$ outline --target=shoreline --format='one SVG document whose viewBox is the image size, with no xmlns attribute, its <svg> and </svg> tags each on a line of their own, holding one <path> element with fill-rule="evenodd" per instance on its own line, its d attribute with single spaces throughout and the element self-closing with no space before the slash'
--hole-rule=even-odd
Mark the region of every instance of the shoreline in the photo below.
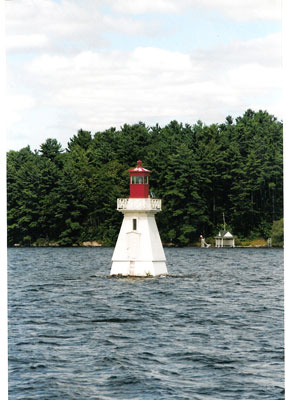
<svg viewBox="0 0 286 400">
<path fill-rule="evenodd" d="M 109 247 L 116 247 L 114 246 L 106 246 L 99 243 L 97 244 L 74 244 L 66 246 L 59 245 L 58 243 L 54 243 L 56 244 L 41 245 L 37 245 L 33 244 L 29 246 L 20 244 L 8 245 L 7 248 L 76 248 L 74 247 L 82 248 Z M 191 245 L 189 246 L 173 246 L 163 245 L 163 248 L 200 248 L 204 250 L 215 249 L 228 249 L 226 250 L 235 249 L 250 249 L 248 248 L 256 249 L 260 248 L 261 249 L 267 249 L 276 248 L 282 249 L 285 247 L 283 246 L 270 246 L 256 245 L 252 245 L 244 246 L 240 245 L 233 247 L 216 247 L 212 246 L 208 248 L 203 248 L 200 246 Z"/>
</svg>

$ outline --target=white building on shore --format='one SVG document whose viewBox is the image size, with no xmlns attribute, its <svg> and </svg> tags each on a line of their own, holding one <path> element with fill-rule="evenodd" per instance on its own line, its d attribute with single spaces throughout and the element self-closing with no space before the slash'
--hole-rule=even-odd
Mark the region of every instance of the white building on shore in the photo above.
<svg viewBox="0 0 286 400">
<path fill-rule="evenodd" d="M 233 235 L 228 231 L 220 231 L 216 237 L 215 238 L 215 247 L 220 247 L 233 248 L 235 247 L 235 239 Z"/>
</svg>

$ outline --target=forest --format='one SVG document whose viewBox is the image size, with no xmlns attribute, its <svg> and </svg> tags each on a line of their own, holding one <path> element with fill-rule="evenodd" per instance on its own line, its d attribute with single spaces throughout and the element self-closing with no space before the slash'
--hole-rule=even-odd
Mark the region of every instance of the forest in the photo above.
<svg viewBox="0 0 286 400">
<path fill-rule="evenodd" d="M 162 199 L 162 211 L 155 216 L 162 241 L 165 245 L 188 246 L 197 242 L 201 234 L 205 237 L 213 237 L 222 227 L 224 214 L 228 229 L 239 238 L 270 238 L 273 223 L 283 219 L 283 143 L 282 122 L 266 111 L 255 112 L 249 109 L 234 120 L 231 116 L 227 116 L 224 123 L 207 125 L 199 120 L 193 125 L 172 121 L 166 126 L 147 126 L 142 122 L 132 125 L 125 124 L 118 130 L 112 127 L 106 131 L 92 133 L 88 131 L 80 130 L 70 138 L 65 150 L 57 139 L 48 138 L 36 151 L 27 146 L 18 151 L 10 150 L 7 154 L 7 213 L 8 245 L 38 245 L 52 243 L 62 246 L 80 245 L 84 241 L 95 240 L 105 246 L 115 245 L 122 221 L 122 214 L 116 210 L 117 198 L 129 197 L 129 169 L 135 167 L 139 158 L 145 168 L 151 170 L 150 189 L 156 197 Z"/>
</svg>

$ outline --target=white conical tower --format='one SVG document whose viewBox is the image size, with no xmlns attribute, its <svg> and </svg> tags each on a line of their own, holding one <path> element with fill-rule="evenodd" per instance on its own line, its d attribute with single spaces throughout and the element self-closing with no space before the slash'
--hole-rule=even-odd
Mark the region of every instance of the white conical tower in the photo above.
<svg viewBox="0 0 286 400">
<path fill-rule="evenodd" d="M 117 199 L 117 210 L 123 213 L 124 217 L 112 259 L 112 267 L 109 275 L 136 276 L 148 276 L 167 275 L 166 259 L 155 219 L 155 214 L 161 210 L 161 199 L 150 198 L 149 193 L 149 181 L 150 171 L 142 167 L 140 159 L 136 168 L 129 170 L 130 176 L 130 198 Z"/>
</svg>

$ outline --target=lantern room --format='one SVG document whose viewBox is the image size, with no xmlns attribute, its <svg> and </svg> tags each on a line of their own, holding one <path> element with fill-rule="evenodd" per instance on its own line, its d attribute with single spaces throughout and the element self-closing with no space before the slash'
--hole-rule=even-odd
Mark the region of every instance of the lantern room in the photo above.
<svg viewBox="0 0 286 400">
<path fill-rule="evenodd" d="M 139 159 L 139 161 L 137 161 L 137 167 L 134 168 L 129 170 L 130 178 L 130 198 L 148 198 L 149 196 L 149 181 L 150 171 L 142 167 L 142 163 Z"/>
</svg>

